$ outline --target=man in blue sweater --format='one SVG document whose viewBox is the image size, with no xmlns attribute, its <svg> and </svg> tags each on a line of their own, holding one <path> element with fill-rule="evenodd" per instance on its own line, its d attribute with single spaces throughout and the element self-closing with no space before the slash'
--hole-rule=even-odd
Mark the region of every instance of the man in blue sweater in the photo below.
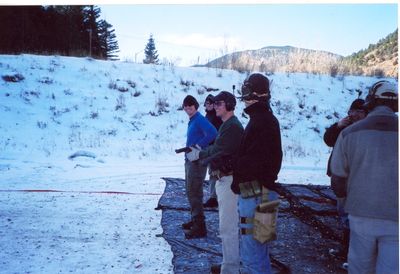
<svg viewBox="0 0 400 274">
<path fill-rule="evenodd" d="M 191 221 L 182 225 L 182 227 L 185 231 L 185 237 L 188 239 L 206 237 L 207 233 L 203 208 L 203 185 L 207 170 L 207 166 L 202 165 L 199 161 L 192 162 L 187 159 L 185 154 L 185 171 L 186 191 L 191 210 Z M 213 125 L 202 115 L 198 111 L 199 104 L 193 96 L 189 95 L 185 97 L 183 104 L 183 108 L 189 117 L 187 136 L 186 147 L 199 147 L 202 149 L 206 148 L 215 138 L 217 135 L 217 131 Z"/>
</svg>

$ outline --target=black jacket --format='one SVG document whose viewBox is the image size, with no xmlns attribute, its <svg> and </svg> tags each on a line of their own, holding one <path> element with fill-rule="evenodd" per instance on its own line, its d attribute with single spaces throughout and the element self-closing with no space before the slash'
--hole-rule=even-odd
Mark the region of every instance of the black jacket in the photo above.
<svg viewBox="0 0 400 274">
<path fill-rule="evenodd" d="M 244 110 L 250 116 L 250 120 L 245 129 L 234 166 L 232 189 L 234 193 L 239 193 L 239 183 L 255 180 L 259 180 L 265 186 L 272 189 L 274 183 L 280 170 L 282 161 L 282 156 L 281 137 L 279 123 L 266 103 L 257 102 Z"/>
<path fill-rule="evenodd" d="M 343 129 L 338 127 L 338 123 L 335 123 L 328 128 L 327 128 L 323 138 L 324 138 L 324 142 L 330 147 L 334 147 L 335 144 L 338 137 L 340 133 Z"/>
<path fill-rule="evenodd" d="M 206 116 L 205 116 L 210 122 L 210 123 L 214 125 L 214 126 L 217 130 L 218 131 L 223 122 L 220 117 L 218 117 L 216 116 L 216 112 L 213 108 L 213 110 L 209 111 L 206 110 Z"/>
<path fill-rule="evenodd" d="M 323 138 L 326 145 L 330 147 L 334 147 L 335 144 L 338 137 L 340 133 L 344 128 L 340 128 L 338 127 L 338 123 L 335 123 L 328 128 L 327 128 Z M 331 176 L 330 165 L 332 154 L 331 154 L 328 161 L 327 168 L 327 174 L 329 177 Z"/>
</svg>

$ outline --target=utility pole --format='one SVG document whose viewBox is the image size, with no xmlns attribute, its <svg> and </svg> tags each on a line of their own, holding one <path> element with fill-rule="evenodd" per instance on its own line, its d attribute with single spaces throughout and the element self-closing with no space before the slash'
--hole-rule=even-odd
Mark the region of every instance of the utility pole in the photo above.
<svg viewBox="0 0 400 274">
<path fill-rule="evenodd" d="M 145 51 L 143 50 L 145 49 L 141 50 L 135 53 L 135 63 L 137 63 L 137 55 L 142 52 Z"/>
<path fill-rule="evenodd" d="M 91 58 L 92 54 L 92 29 L 89 29 L 89 55 Z"/>
</svg>

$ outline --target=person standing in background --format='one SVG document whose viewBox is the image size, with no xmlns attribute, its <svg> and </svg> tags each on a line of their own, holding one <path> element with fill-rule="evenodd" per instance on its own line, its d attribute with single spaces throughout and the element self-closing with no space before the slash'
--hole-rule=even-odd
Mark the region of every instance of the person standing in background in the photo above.
<svg viewBox="0 0 400 274">
<path fill-rule="evenodd" d="M 216 98 L 212 95 L 210 94 L 206 97 L 204 105 L 206 113 L 206 118 L 213 124 L 217 131 L 218 131 L 223 122 L 220 117 L 217 116 L 214 107 L 214 98 Z M 215 187 L 216 181 L 219 179 L 214 175 L 212 175 L 210 166 L 209 168 L 208 166 L 209 180 L 209 191 L 210 195 L 208 200 L 204 203 L 203 207 L 209 207 L 211 208 L 218 207 L 218 203 L 217 198 Z"/>
<path fill-rule="evenodd" d="M 281 168 L 282 158 L 282 150 L 280 129 L 278 119 L 273 115 L 270 105 L 270 83 L 268 78 L 259 73 L 253 73 L 243 83 L 241 91 L 241 98 L 244 102 L 246 107 L 244 111 L 251 117 L 245 129 L 244 134 L 241 142 L 237 158 L 234 164 L 233 179 L 232 187 L 233 192 L 239 194 L 238 204 L 240 225 L 240 255 L 242 264 L 241 273 L 252 274 L 271 274 L 272 272 L 269 255 L 268 241 L 273 240 L 273 236 L 261 242 L 255 239 L 256 233 L 255 225 L 256 223 L 255 212 L 257 207 L 264 202 L 276 202 L 278 196 L 274 189 L 275 181 Z M 276 236 L 275 230 L 276 226 L 274 221 L 267 229 L 274 232 L 270 234 Z M 276 213 L 269 216 L 276 221 Z"/>
<path fill-rule="evenodd" d="M 219 208 L 219 236 L 222 241 L 222 254 L 223 256 L 221 265 L 214 265 L 210 268 L 212 273 L 234 274 L 238 274 L 240 265 L 239 246 L 239 239 L 238 214 L 237 205 L 238 195 L 234 194 L 231 189 L 232 177 L 232 161 L 237 153 L 243 133 L 243 126 L 234 114 L 236 103 L 234 95 L 226 91 L 223 91 L 215 97 L 214 107 L 216 111 L 216 115 L 222 119 L 223 123 L 220 128 L 214 143 L 208 147 L 201 150 L 194 148 L 187 154 L 187 158 L 191 161 L 205 161 L 210 162 L 211 173 L 218 178 L 216 185 L 216 190 Z"/>
<path fill-rule="evenodd" d="M 188 160 L 185 153 L 185 175 L 186 191 L 191 210 L 191 219 L 189 222 L 182 224 L 182 227 L 185 231 L 185 237 L 188 239 L 206 237 L 207 233 L 203 208 L 203 185 L 207 170 L 207 167 L 198 162 L 193 162 Z M 214 126 L 202 115 L 197 111 L 199 106 L 197 101 L 193 96 L 189 95 L 183 99 L 183 108 L 189 118 L 187 133 L 186 147 L 196 147 L 205 148 L 215 139 L 217 132 Z"/>
<path fill-rule="evenodd" d="M 398 190 L 399 178 L 398 169 L 399 165 L 398 156 L 398 117 L 395 113 L 398 109 L 398 89 L 396 84 L 388 81 L 379 81 L 370 88 L 366 100 L 365 106 L 369 112 L 366 118 L 354 124 L 349 126 L 340 133 L 333 150 L 330 168 L 332 173 L 331 180 L 331 186 L 337 197 L 346 199 L 345 210 L 349 215 L 350 233 L 350 240 L 348 258 L 348 273 L 353 274 L 367 274 L 371 273 L 384 274 L 399 274 L 399 201 Z"/>
<path fill-rule="evenodd" d="M 332 125 L 328 128 L 326 130 L 323 138 L 326 145 L 333 148 L 341 131 L 350 125 L 361 120 L 365 118 L 367 114 L 367 111 L 364 106 L 365 100 L 358 98 L 353 101 L 348 111 L 348 115 Z M 338 256 L 346 259 L 346 261 L 342 264 L 342 268 L 347 269 L 348 267 L 347 258 L 349 245 L 350 230 L 349 226 L 348 215 L 345 211 L 344 208 L 345 199 L 337 197 L 337 210 L 341 227 L 343 232 L 341 242 L 342 246 L 340 250 L 329 249 L 329 253 L 332 255 Z M 330 167 L 329 167 L 332 155 L 331 154 L 328 161 L 327 170 L 327 174 L 330 178 L 331 174 Z"/>
</svg>

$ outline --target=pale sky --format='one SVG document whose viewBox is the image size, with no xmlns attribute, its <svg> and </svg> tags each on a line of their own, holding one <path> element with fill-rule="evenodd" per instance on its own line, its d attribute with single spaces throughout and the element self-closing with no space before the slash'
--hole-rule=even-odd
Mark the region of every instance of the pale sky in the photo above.
<svg viewBox="0 0 400 274">
<path fill-rule="evenodd" d="M 123 60 L 142 62 L 144 57 L 143 50 L 152 32 L 161 62 L 165 58 L 181 66 L 192 65 L 198 63 L 202 64 L 230 52 L 251 49 L 257 49 L 268 46 L 283 46 L 287 45 L 309 49 L 322 50 L 346 56 L 365 48 L 391 33 L 398 27 L 398 5 L 393 3 L 379 4 L 368 3 L 338 4 L 313 4 L 231 4 L 205 5 L 163 4 L 143 5 L 136 4 L 100 5 L 102 17 L 106 19 L 115 29 L 120 49 L 119 58 Z"/>
</svg>

